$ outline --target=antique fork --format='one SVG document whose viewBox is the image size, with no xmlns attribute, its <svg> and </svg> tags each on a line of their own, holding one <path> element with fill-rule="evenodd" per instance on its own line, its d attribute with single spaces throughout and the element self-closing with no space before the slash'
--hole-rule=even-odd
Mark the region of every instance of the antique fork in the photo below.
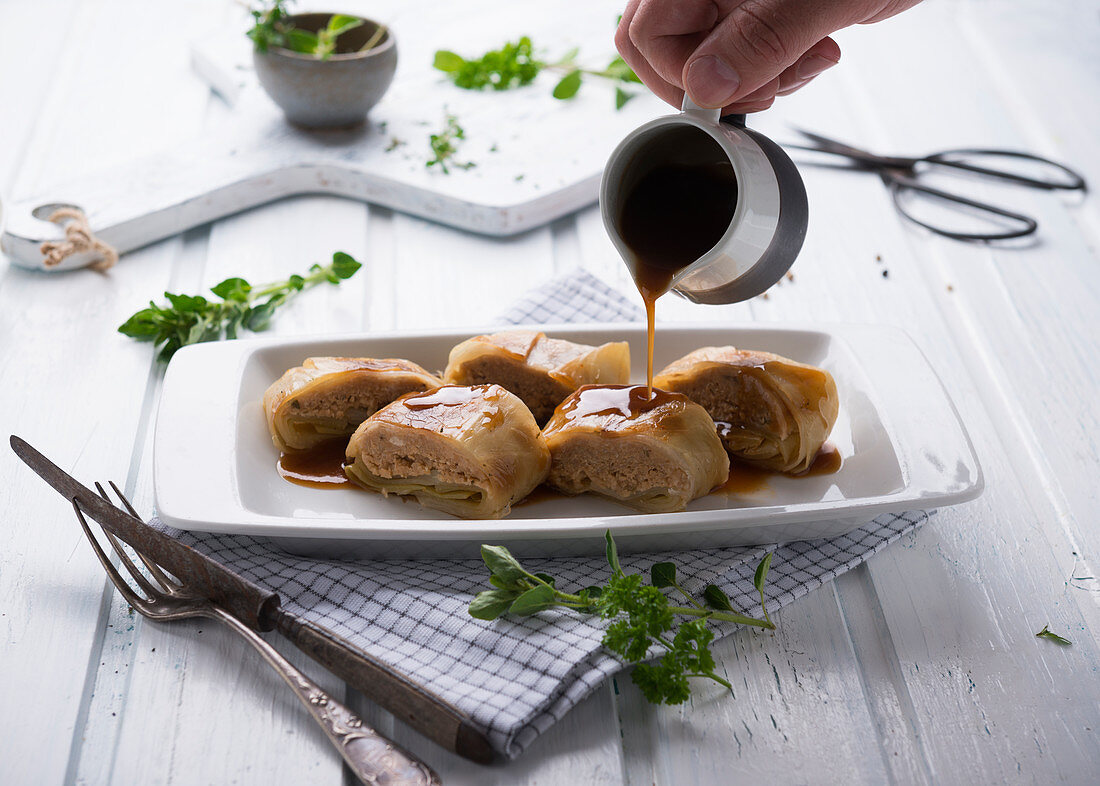
<svg viewBox="0 0 1100 786">
<path fill-rule="evenodd" d="M 202 617 L 219 620 L 247 640 L 287 683 L 319 724 L 357 778 L 367 784 L 384 784 L 388 786 L 437 786 L 442 782 L 428 766 L 418 761 L 367 726 L 345 706 L 328 695 L 315 683 L 297 669 L 266 641 L 236 618 L 208 600 L 194 593 L 138 551 L 134 551 L 147 569 L 155 584 L 131 560 L 120 542 L 110 532 L 103 530 L 115 553 L 140 590 L 140 595 L 113 565 L 91 529 L 78 500 L 74 498 L 72 503 L 78 519 L 96 554 L 114 585 L 131 606 L 150 619 L 167 621 L 196 617 Z M 130 502 L 114 483 L 109 480 L 109 485 L 130 514 L 140 519 Z M 99 482 L 95 486 L 100 496 L 110 504 L 115 504 Z"/>
</svg>

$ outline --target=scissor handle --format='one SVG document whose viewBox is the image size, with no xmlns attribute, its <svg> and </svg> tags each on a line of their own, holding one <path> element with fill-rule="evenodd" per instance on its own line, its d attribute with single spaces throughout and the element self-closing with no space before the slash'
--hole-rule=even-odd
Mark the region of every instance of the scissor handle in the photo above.
<svg viewBox="0 0 1100 786">
<path fill-rule="evenodd" d="M 1013 212 L 991 204 L 980 202 L 926 185 L 913 178 L 902 175 L 892 174 L 884 177 L 890 191 L 897 210 L 906 219 L 936 234 L 958 240 L 988 241 L 1003 240 L 1027 236 L 1034 233 L 1038 227 L 1038 222 L 1028 216 Z M 905 206 L 902 196 L 904 191 L 915 191 L 980 211 L 1009 219 L 1016 223 L 1016 228 L 1010 228 L 1000 232 L 960 232 L 929 224 L 910 213 Z"/>
<path fill-rule="evenodd" d="M 956 149 L 931 154 L 916 160 L 937 165 L 966 171 L 1044 190 L 1087 190 L 1086 181 L 1079 173 L 1058 162 L 1031 154 L 1017 151 L 993 149 Z M 1032 161 L 1055 169 L 1066 175 L 1066 180 L 1036 178 L 1006 170 L 982 166 L 963 160 L 955 160 L 953 156 L 975 156 Z"/>
</svg>

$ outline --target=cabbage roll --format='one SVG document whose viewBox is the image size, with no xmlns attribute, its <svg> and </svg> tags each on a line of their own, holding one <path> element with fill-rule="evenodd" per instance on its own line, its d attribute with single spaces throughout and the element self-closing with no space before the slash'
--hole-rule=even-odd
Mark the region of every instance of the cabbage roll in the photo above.
<svg viewBox="0 0 1100 786">
<path fill-rule="evenodd" d="M 583 386 L 559 406 L 542 433 L 553 458 L 547 483 L 568 495 L 592 491 L 644 512 L 664 512 L 682 510 L 690 501 L 704 495 L 728 479 L 729 460 L 709 415 L 703 408 L 682 395 L 654 389 L 651 399 L 646 386 Z"/>
<path fill-rule="evenodd" d="M 379 410 L 358 428 L 347 446 L 345 472 L 353 482 L 384 494 L 411 495 L 425 506 L 465 518 L 500 518 L 544 480 L 550 465 L 550 455 L 532 415 L 519 398 L 498 385 L 445 386 L 428 393 L 410 394 Z"/>
<path fill-rule="evenodd" d="M 301 366 L 290 369 L 264 393 L 263 406 L 274 443 L 281 451 L 306 450 L 332 438 L 350 436 L 364 420 L 380 408 L 406 393 L 433 389 L 443 384 L 441 380 L 418 365 L 407 360 L 328 357 L 314 357 L 306 359 Z"/>
<path fill-rule="evenodd" d="M 654 378 L 654 386 L 684 394 L 705 408 L 716 423 L 724 445 L 734 459 L 772 470 L 795 474 L 807 471 L 825 442 L 837 418 L 839 405 L 836 384 L 828 371 L 765 352 L 738 350 L 729 346 L 701 348 L 670 364 Z"/>
<path fill-rule="evenodd" d="M 471 338 L 452 349 L 444 376 L 448 384 L 470 385 L 477 384 L 498 384 L 520 397 L 528 407 L 540 425 L 545 423 L 558 405 L 573 391 L 585 384 L 623 384 L 629 380 L 630 369 L 629 350 L 626 342 L 609 343 L 596 347 L 548 337 L 542 332 L 515 330 Z"/>
</svg>

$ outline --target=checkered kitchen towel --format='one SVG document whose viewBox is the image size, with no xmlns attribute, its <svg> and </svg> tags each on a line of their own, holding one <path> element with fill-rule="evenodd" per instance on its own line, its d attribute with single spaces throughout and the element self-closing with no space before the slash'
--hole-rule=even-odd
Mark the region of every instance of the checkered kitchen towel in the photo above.
<svg viewBox="0 0 1100 786">
<path fill-rule="evenodd" d="M 167 530 L 182 541 L 223 562 L 237 573 L 279 594 L 286 609 L 323 626 L 425 685 L 466 713 L 485 730 L 494 748 L 509 759 L 518 756 L 543 732 L 606 679 L 624 667 L 601 648 L 601 622 L 560 610 L 484 623 L 467 616 L 467 606 L 474 595 L 487 587 L 487 570 L 478 560 L 400 561 L 334 561 L 291 555 L 259 539 Z M 882 516 L 861 529 L 830 540 L 790 543 L 775 550 L 766 588 L 769 610 L 777 609 L 852 568 L 924 522 L 926 512 Z M 607 321 L 637 318 L 638 310 L 630 301 L 587 273 L 579 273 L 552 282 L 528 296 L 500 319 L 506 323 Z M 760 606 L 752 581 L 755 568 L 769 547 L 743 547 L 621 557 L 624 570 L 647 572 L 654 562 L 675 561 L 688 591 L 699 592 L 709 583 L 717 583 L 730 597 L 735 608 L 760 617 Z M 604 558 L 524 559 L 526 567 L 555 575 L 566 586 L 589 586 L 608 574 Z M 719 625 L 719 635 L 731 633 L 736 625 Z"/>
</svg>

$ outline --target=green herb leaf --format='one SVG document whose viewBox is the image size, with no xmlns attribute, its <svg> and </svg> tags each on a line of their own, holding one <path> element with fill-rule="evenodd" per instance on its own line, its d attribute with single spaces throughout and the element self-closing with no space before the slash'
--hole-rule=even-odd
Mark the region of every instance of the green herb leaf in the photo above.
<svg viewBox="0 0 1100 786">
<path fill-rule="evenodd" d="M 509 612 L 522 616 L 528 616 L 551 607 L 555 604 L 554 588 L 543 585 L 539 585 L 521 594 L 510 606 Z"/>
<path fill-rule="evenodd" d="M 258 305 L 252 309 L 247 318 L 247 325 L 248 329 L 254 332 L 260 332 L 268 329 L 276 307 L 270 302 Z"/>
<path fill-rule="evenodd" d="M 363 19 L 359 17 L 343 14 L 334 14 L 330 19 L 327 25 L 327 30 L 330 35 L 335 38 L 342 34 L 359 27 L 365 23 Z"/>
<path fill-rule="evenodd" d="M 755 571 L 753 582 L 755 588 L 760 592 L 762 592 L 765 584 L 767 575 L 769 570 L 772 557 L 772 553 L 768 553 L 762 560 Z"/>
<path fill-rule="evenodd" d="M 141 340 L 151 340 L 158 333 L 159 329 L 156 322 L 154 309 L 144 309 L 134 314 L 118 328 L 119 332 L 130 337 Z"/>
<path fill-rule="evenodd" d="M 167 305 L 151 303 L 149 307 L 136 312 L 118 328 L 119 332 L 138 340 L 150 341 L 161 347 L 157 358 L 165 362 L 182 346 L 225 338 L 232 339 L 237 337 L 242 326 L 257 331 L 266 329 L 276 310 L 286 302 L 292 294 L 325 281 L 336 283 L 351 276 L 361 265 L 343 252 L 337 252 L 330 266 L 313 265 L 307 276 L 294 275 L 284 281 L 256 288 L 240 277 L 229 278 L 212 287 L 211 292 L 222 301 L 213 302 L 200 295 L 165 293 Z M 257 304 L 259 298 L 268 298 Z"/>
<path fill-rule="evenodd" d="M 456 142 L 465 138 L 465 130 L 458 124 L 456 116 L 448 113 L 445 117 L 446 128 L 436 134 L 430 135 L 429 143 L 434 157 L 426 162 L 426 167 L 438 166 L 445 175 L 451 173 L 448 165 L 463 169 L 470 169 L 476 165 L 471 162 L 460 163 L 453 160 L 458 148 Z"/>
<path fill-rule="evenodd" d="M 505 547 L 497 546 L 481 545 L 481 557 L 493 575 L 497 576 L 506 583 L 516 582 L 525 578 L 526 573 L 518 562 Z"/>
<path fill-rule="evenodd" d="M 670 562 L 655 563 L 651 568 L 651 584 L 656 587 L 671 587 L 676 585 L 676 568 L 674 563 Z"/>
<path fill-rule="evenodd" d="M 517 593 L 512 590 L 497 590 L 483 591 L 476 596 L 469 606 L 469 615 L 475 618 L 485 620 L 493 620 L 505 613 L 517 598 Z"/>
<path fill-rule="evenodd" d="M 244 278 L 234 277 L 223 281 L 211 288 L 211 291 L 216 295 L 226 300 L 232 300 L 242 302 L 248 302 L 248 293 L 252 290 L 249 284 Z"/>
<path fill-rule="evenodd" d="M 1035 635 L 1038 637 L 1047 639 L 1061 646 L 1069 646 L 1073 643 L 1068 639 L 1063 637 L 1050 631 L 1048 625 L 1045 625 L 1043 629 Z"/>
<path fill-rule="evenodd" d="M 711 611 L 696 604 L 691 607 L 673 607 L 661 587 L 676 586 L 676 567 L 670 562 L 655 564 L 649 573 L 653 583 L 646 585 L 642 574 L 623 574 L 615 543 L 609 530 L 605 534 L 607 559 L 612 571 L 605 585 L 592 585 L 572 594 L 562 591 L 547 573 L 531 574 L 503 547 L 482 545 L 482 555 L 491 572 L 490 582 L 496 589 L 479 594 L 470 607 L 470 613 L 486 620 L 503 614 L 530 615 L 549 608 L 562 607 L 581 614 L 596 615 L 609 621 L 602 642 L 605 648 L 627 663 L 636 664 L 632 677 L 648 700 L 659 703 L 679 703 L 689 698 L 691 677 L 706 677 L 730 689 L 730 682 L 715 673 L 715 661 L 708 647 L 715 636 L 707 625 L 713 618 L 773 629 L 773 624 L 733 612 L 725 594 L 716 587 L 707 587 L 707 594 L 725 610 Z M 678 617 L 689 617 L 688 621 L 678 622 Z M 657 656 L 656 662 L 641 662 Z M 761 588 L 766 571 L 761 571 Z"/>
<path fill-rule="evenodd" d="M 609 530 L 605 530 L 605 542 L 606 540 L 605 554 L 609 565 L 615 574 L 622 575 L 622 570 L 619 561 L 617 547 L 613 538 Z"/>
<path fill-rule="evenodd" d="M 433 67 L 438 70 L 449 73 L 458 72 L 466 62 L 464 58 L 453 52 L 446 50 L 439 50 L 435 52 L 433 63 Z"/>
<path fill-rule="evenodd" d="M 616 110 L 620 110 L 632 99 L 638 94 L 625 91 L 622 87 L 616 86 L 615 99 Z"/>
<path fill-rule="evenodd" d="M 564 100 L 572 98 L 576 95 L 581 85 L 582 79 L 582 73 L 579 69 L 576 69 L 566 74 L 556 85 L 552 93 L 554 98 Z"/>
<path fill-rule="evenodd" d="M 706 587 L 703 593 L 703 597 L 706 604 L 709 608 L 724 611 L 733 611 L 732 605 L 726 593 L 717 586 L 712 584 Z"/>
<path fill-rule="evenodd" d="M 507 90 L 526 85 L 533 81 L 545 64 L 534 58 L 530 37 L 523 37 L 514 42 L 507 42 L 498 50 L 492 50 L 477 58 L 467 59 L 448 50 L 440 50 L 436 52 L 433 62 L 434 67 L 446 73 L 459 88 L 474 90 L 490 89 L 497 90 Z"/>
<path fill-rule="evenodd" d="M 333 272 L 338 279 L 347 279 L 354 275 L 361 267 L 361 264 L 347 253 L 338 251 L 334 253 L 332 261 L 332 268 Z"/>
<path fill-rule="evenodd" d="M 310 54 L 316 54 L 320 44 L 320 39 L 317 34 L 309 31 L 298 28 L 290 28 L 285 31 L 286 46 L 291 50 L 299 53 Z"/>
</svg>

